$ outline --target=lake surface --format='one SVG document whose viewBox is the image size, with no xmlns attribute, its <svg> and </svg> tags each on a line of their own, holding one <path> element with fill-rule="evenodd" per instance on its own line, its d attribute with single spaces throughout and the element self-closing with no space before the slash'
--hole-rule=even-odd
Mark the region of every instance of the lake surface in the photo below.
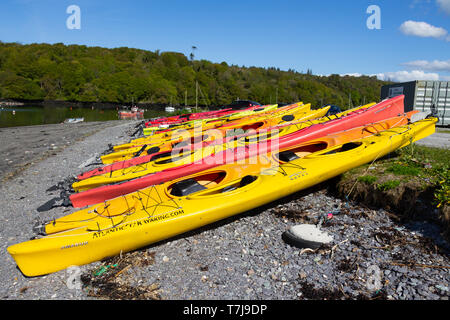
<svg viewBox="0 0 450 320">
<path fill-rule="evenodd" d="M 10 127 L 47 124 L 61 123 L 70 118 L 84 118 L 85 122 L 98 121 L 119 120 L 117 109 L 101 109 L 81 108 L 59 107 L 27 106 L 7 107 L 0 107 L 0 127 Z M 165 115 L 165 111 L 147 110 L 144 114 L 144 118 L 146 119 L 163 116 Z"/>
</svg>

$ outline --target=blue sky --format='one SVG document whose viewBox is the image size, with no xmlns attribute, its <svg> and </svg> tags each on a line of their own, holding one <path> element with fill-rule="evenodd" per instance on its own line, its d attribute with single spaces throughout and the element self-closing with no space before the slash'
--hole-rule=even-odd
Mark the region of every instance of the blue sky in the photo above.
<svg viewBox="0 0 450 320">
<path fill-rule="evenodd" d="M 192 0 L 119 1 L 69 0 L 2 0 L 0 4 L 0 40 L 4 42 L 85 44 L 89 46 L 116 47 L 124 46 L 152 50 L 184 52 L 188 57 L 194 44 L 197 48 L 194 58 L 247 66 L 277 67 L 283 70 L 292 69 L 299 71 L 312 70 L 314 74 L 367 74 L 399 81 L 417 79 L 450 80 L 450 0 L 315 0 L 242 0 L 238 1 Z M 81 29 L 68 29 L 65 24 L 70 15 L 65 11 L 69 5 L 77 5 L 81 12 Z M 366 21 L 372 15 L 365 12 L 371 4 L 380 7 L 381 29 L 368 29 Z"/>
</svg>

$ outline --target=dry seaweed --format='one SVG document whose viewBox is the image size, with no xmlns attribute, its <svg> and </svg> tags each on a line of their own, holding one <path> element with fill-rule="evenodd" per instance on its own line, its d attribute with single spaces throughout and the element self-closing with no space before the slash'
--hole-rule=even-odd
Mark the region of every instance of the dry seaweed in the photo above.
<svg viewBox="0 0 450 320">
<path fill-rule="evenodd" d="M 103 299 L 122 300 L 128 300 L 145 299 L 158 300 L 161 298 L 158 291 L 159 286 L 156 282 L 150 285 L 143 285 L 135 286 L 131 285 L 129 280 L 126 276 L 129 270 L 134 267 L 145 267 L 154 263 L 155 252 L 144 252 L 137 251 L 128 253 L 123 256 L 117 256 L 104 260 L 100 266 L 89 272 L 85 273 L 81 276 L 81 280 L 84 286 L 87 290 L 89 296 Z"/>
</svg>

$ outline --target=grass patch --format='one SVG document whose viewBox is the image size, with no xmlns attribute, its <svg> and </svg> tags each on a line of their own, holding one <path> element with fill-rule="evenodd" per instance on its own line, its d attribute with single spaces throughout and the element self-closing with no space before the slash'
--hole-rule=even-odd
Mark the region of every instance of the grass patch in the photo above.
<svg viewBox="0 0 450 320">
<path fill-rule="evenodd" d="M 343 175 L 348 178 L 356 176 L 358 181 L 369 185 L 381 180 L 389 179 L 386 175 L 391 174 L 399 176 L 399 178 L 377 184 L 377 189 L 386 191 L 398 187 L 402 182 L 416 188 L 419 186 L 424 190 L 430 187 L 434 189 L 434 198 L 432 204 L 438 207 L 450 204 L 450 150 L 423 146 L 412 144 L 396 151 L 382 158 L 378 159 L 372 164 L 368 164 L 352 169 Z M 371 166 L 370 175 L 366 174 Z M 402 179 L 400 176 L 408 177 Z"/>
<path fill-rule="evenodd" d="M 418 146 L 413 144 L 400 150 L 399 151 L 399 160 L 409 166 L 414 167 L 421 167 L 422 178 L 427 180 L 427 184 L 436 186 L 436 190 L 434 194 L 435 199 L 434 204 L 438 207 L 450 203 L 450 150 L 423 146 Z"/>
<path fill-rule="evenodd" d="M 399 160 L 403 160 L 408 164 L 423 165 L 430 164 L 434 167 L 439 167 L 447 165 L 450 163 L 450 150 L 431 147 L 420 146 L 414 144 L 398 150 Z"/>
<path fill-rule="evenodd" d="M 377 187 L 379 190 L 386 191 L 397 188 L 400 184 L 400 181 L 396 180 L 389 180 L 383 183 L 379 184 L 378 185 Z"/>
<path fill-rule="evenodd" d="M 404 175 L 417 176 L 422 172 L 421 168 L 415 166 L 411 166 L 406 164 L 394 163 L 385 170 L 388 172 L 390 172 L 396 175 Z"/>
<path fill-rule="evenodd" d="M 359 176 L 357 180 L 359 181 L 370 185 L 376 182 L 378 178 L 372 175 L 366 175 L 362 176 Z"/>
</svg>

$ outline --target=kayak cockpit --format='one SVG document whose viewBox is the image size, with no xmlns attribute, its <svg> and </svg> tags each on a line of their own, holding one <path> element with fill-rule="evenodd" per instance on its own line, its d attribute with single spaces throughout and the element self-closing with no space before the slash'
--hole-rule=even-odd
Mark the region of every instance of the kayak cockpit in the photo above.
<svg viewBox="0 0 450 320">
<path fill-rule="evenodd" d="M 326 156 L 335 155 L 341 154 L 345 152 L 350 152 L 350 151 L 354 152 L 363 148 L 364 148 L 364 144 L 361 142 L 349 142 L 324 150 L 325 151 L 320 151 L 310 155 L 310 157 Z"/>
<path fill-rule="evenodd" d="M 276 160 L 282 162 L 289 162 L 306 156 L 322 150 L 326 150 L 328 146 L 328 143 L 324 142 L 317 142 L 319 143 L 310 144 L 286 150 L 276 154 L 275 157 Z"/>
<path fill-rule="evenodd" d="M 248 175 L 238 179 L 234 179 L 230 181 L 226 180 L 227 174 L 225 171 L 220 171 L 198 176 L 176 182 L 167 188 L 168 194 L 178 197 L 193 196 L 209 196 L 221 194 L 245 187 L 257 180 L 257 176 Z"/>
<path fill-rule="evenodd" d="M 225 171 L 219 171 L 217 172 L 211 172 L 206 174 L 200 175 L 187 179 L 175 182 L 167 188 L 168 194 L 178 197 L 186 196 L 193 193 L 215 187 L 223 181 L 227 175 Z"/>
</svg>

